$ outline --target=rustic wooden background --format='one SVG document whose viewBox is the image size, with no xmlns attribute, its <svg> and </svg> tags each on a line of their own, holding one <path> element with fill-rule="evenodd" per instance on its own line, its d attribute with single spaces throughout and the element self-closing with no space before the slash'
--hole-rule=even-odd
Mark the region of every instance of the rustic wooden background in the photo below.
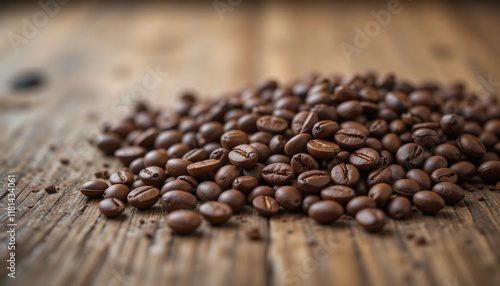
<svg viewBox="0 0 500 286">
<path fill-rule="evenodd" d="M 267 220 L 247 209 L 223 227 L 210 227 L 205 222 L 195 235 L 184 237 L 172 235 L 165 222 L 165 214 L 159 207 L 139 212 L 128 207 L 122 219 L 106 220 L 99 214 L 96 201 L 90 201 L 78 192 L 78 187 L 98 170 L 116 171 L 120 164 L 94 150 L 87 142 L 104 120 L 121 117 L 133 99 L 144 98 L 167 107 L 181 90 L 192 89 L 205 96 L 236 89 L 263 77 L 270 76 L 283 81 L 291 80 L 311 70 L 325 74 L 376 71 L 380 73 L 396 72 L 399 77 L 416 82 L 431 78 L 445 84 L 457 79 L 465 80 L 470 90 L 499 92 L 500 86 L 500 51 L 500 5 L 491 3 L 416 1 L 401 1 L 403 9 L 348 62 L 338 46 L 342 41 L 352 44 L 356 26 L 361 28 L 374 19 L 369 12 L 387 9 L 387 2 L 331 2 L 305 3 L 244 1 L 220 17 L 210 1 L 195 3 L 141 4 L 100 3 L 64 4 L 44 24 L 42 15 L 34 32 L 26 34 L 24 20 L 32 22 L 42 8 L 33 4 L 0 7 L 0 163 L 1 285 L 359 285 L 500 285 L 500 192 L 485 190 L 467 193 L 465 201 L 432 217 L 415 213 L 409 221 L 390 221 L 381 234 L 367 234 L 354 221 L 344 219 L 332 226 L 320 226 L 304 216 L 284 214 Z M 5 265 L 7 257 L 7 177 L 10 173 L 16 176 L 17 231 L 16 252 L 17 271 L 15 279 L 8 278 Z M 40 70 L 46 75 L 46 84 L 32 91 L 15 92 L 11 87 L 13 77 L 28 70 Z M 131 95 L 142 88 L 142 80 L 157 68 L 163 73 L 147 94 Z M 249 241 L 244 230 L 251 225 L 259 226 L 264 237 L 259 241 Z M 58 186 L 58 193 L 48 194 L 42 189 L 51 184 Z M 14 34 L 24 38 L 19 47 L 11 43 Z M 69 159 L 69 165 L 61 164 L 60 159 Z"/>
</svg>

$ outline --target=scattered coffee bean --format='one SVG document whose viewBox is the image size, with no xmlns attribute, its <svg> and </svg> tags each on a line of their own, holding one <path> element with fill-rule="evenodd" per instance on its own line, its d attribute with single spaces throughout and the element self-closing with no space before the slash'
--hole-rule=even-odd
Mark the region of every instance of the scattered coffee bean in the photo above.
<svg viewBox="0 0 500 286">
<path fill-rule="evenodd" d="M 103 194 L 104 198 L 115 198 L 120 200 L 125 203 L 127 202 L 127 197 L 130 192 L 130 188 L 127 186 L 123 184 L 114 184 L 109 187 L 105 190 Z"/>
<path fill-rule="evenodd" d="M 359 211 L 366 208 L 376 208 L 376 201 L 367 196 L 357 196 L 349 201 L 346 206 L 346 213 L 353 216 Z"/>
<path fill-rule="evenodd" d="M 370 232 L 377 232 L 381 230 L 385 225 L 387 221 L 387 218 L 385 214 L 382 210 L 374 208 L 366 208 L 357 212 L 355 216 L 357 222 L 366 230 Z"/>
<path fill-rule="evenodd" d="M 327 171 L 319 170 L 313 170 L 311 171 L 307 171 L 299 175 L 297 179 L 297 186 L 302 192 L 310 194 L 319 192 L 330 184 L 331 180 L 329 173 Z"/>
<path fill-rule="evenodd" d="M 204 202 L 209 201 L 216 201 L 218 197 L 223 191 L 221 187 L 216 183 L 211 181 L 204 181 L 197 186 L 196 190 L 196 194 L 200 200 Z"/>
<path fill-rule="evenodd" d="M 133 190 L 128 194 L 127 199 L 129 204 L 139 209 L 146 209 L 152 207 L 157 202 L 160 197 L 160 192 L 157 188 L 150 186 L 143 186 Z"/>
<path fill-rule="evenodd" d="M 384 204 L 389 201 L 393 193 L 392 187 L 389 184 L 385 183 L 380 183 L 371 187 L 368 193 L 368 197 L 369 197 L 374 200 L 377 204 Z"/>
<path fill-rule="evenodd" d="M 334 201 L 328 200 L 320 201 L 314 203 L 309 207 L 308 211 L 308 215 L 313 219 L 319 223 L 324 224 L 329 224 L 334 222 L 342 216 L 344 212 L 342 205 Z"/>
<path fill-rule="evenodd" d="M 279 212 L 280 207 L 278 203 L 273 197 L 267 196 L 259 196 L 254 199 L 253 198 L 252 204 L 254 208 L 260 215 L 265 216 L 270 216 L 275 214 Z"/>
<path fill-rule="evenodd" d="M 463 200 L 465 196 L 465 193 L 463 189 L 457 185 L 449 182 L 440 182 L 442 183 L 438 183 L 433 186 L 432 191 L 440 195 L 444 200 L 446 204 L 455 204 Z"/>
<path fill-rule="evenodd" d="M 168 192 L 161 196 L 161 202 L 162 206 L 166 211 L 171 212 L 180 209 L 188 209 L 192 210 L 196 208 L 197 202 L 197 198 L 193 195 L 187 192 L 179 190 L 173 190 Z"/>
<path fill-rule="evenodd" d="M 416 193 L 413 197 L 413 202 L 417 208 L 425 214 L 434 214 L 442 210 L 445 206 L 445 202 L 441 196 L 435 192 L 429 191 L 423 190 L 425 191 L 420 191 Z"/>
<path fill-rule="evenodd" d="M 499 181 L 500 180 L 499 176 L 500 172 L 500 161 L 487 161 L 479 166 L 477 170 L 478 173 L 482 180 L 489 183 L 494 183 Z"/>
<path fill-rule="evenodd" d="M 233 212 L 238 212 L 242 210 L 246 204 L 247 200 L 244 194 L 241 192 L 237 190 L 233 189 L 229 189 L 229 190 L 222 192 L 219 196 L 217 200 L 220 202 L 226 203 L 227 204 L 232 208 Z"/>
<path fill-rule="evenodd" d="M 416 192 L 420 191 L 421 189 L 417 182 L 414 181 L 409 179 L 402 179 L 395 181 L 392 187 L 393 187 L 393 191 L 398 195 L 405 197 L 411 200 L 413 196 Z"/>
<path fill-rule="evenodd" d="M 332 180 L 335 184 L 348 186 L 351 187 L 355 186 L 359 181 L 360 179 L 360 174 L 357 168 L 350 164 L 346 164 L 342 163 L 332 168 L 330 175 Z"/>
<path fill-rule="evenodd" d="M 208 201 L 200 205 L 200 213 L 204 218 L 206 220 L 212 224 L 216 225 L 220 225 L 226 222 L 232 217 L 233 211 L 231 207 L 227 204 L 222 202 L 214 201 Z"/>
<path fill-rule="evenodd" d="M 134 181 L 134 175 L 130 169 L 126 168 L 123 169 L 110 175 L 109 180 L 111 184 L 123 184 L 129 187 L 131 186 Z"/>
<path fill-rule="evenodd" d="M 302 195 L 300 191 L 296 188 L 291 186 L 280 186 L 276 191 L 274 195 L 276 200 L 281 206 L 287 210 L 292 211 L 296 210 L 300 208 L 302 204 Z"/>
<path fill-rule="evenodd" d="M 412 205 L 410 200 L 405 197 L 401 196 L 398 196 L 392 199 L 391 199 L 388 205 L 387 209 L 388 213 L 392 218 L 397 219 L 403 219 L 407 218 L 411 215 L 412 211 Z"/>
<path fill-rule="evenodd" d="M 256 149 L 250 145 L 246 144 L 242 144 L 237 146 L 233 148 L 228 157 L 230 162 L 234 165 L 238 167 L 245 168 L 252 168 L 257 163 L 259 158 L 258 153 Z"/>
<path fill-rule="evenodd" d="M 283 185 L 289 182 L 294 176 L 294 172 L 291 166 L 287 164 L 281 163 L 275 163 L 270 165 L 269 165 L 262 169 L 262 179 L 270 184 L 277 185 Z"/>
<path fill-rule="evenodd" d="M 181 234 L 188 234 L 193 232 L 199 227 L 201 223 L 201 219 L 200 219 L 198 214 L 191 210 L 180 209 L 169 213 L 166 220 L 169 227 L 175 232 Z"/>
<path fill-rule="evenodd" d="M 83 184 L 80 189 L 80 192 L 84 195 L 90 198 L 101 197 L 109 186 L 106 182 L 99 180 L 92 180 Z"/>
<path fill-rule="evenodd" d="M 160 187 L 164 184 L 166 177 L 165 170 L 159 167 L 153 166 L 151 166 L 144 169 L 139 173 L 139 177 L 142 182 L 147 185 L 156 187 Z"/>
<path fill-rule="evenodd" d="M 109 218 L 113 218 L 118 216 L 123 213 L 123 212 L 125 208 L 125 204 L 121 200 L 114 198 L 106 198 L 102 200 L 101 200 L 98 205 L 99 209 L 103 215 Z"/>
<path fill-rule="evenodd" d="M 337 185 L 333 185 L 335 186 L 330 186 L 325 188 L 321 190 L 321 198 L 324 200 L 330 200 L 335 201 L 339 203 L 344 206 L 352 199 L 356 196 L 356 192 L 352 188 L 345 186 Z"/>
<path fill-rule="evenodd" d="M 50 185 L 45 188 L 44 189 L 48 194 L 52 194 L 57 192 L 57 188 L 53 185 Z"/>
</svg>

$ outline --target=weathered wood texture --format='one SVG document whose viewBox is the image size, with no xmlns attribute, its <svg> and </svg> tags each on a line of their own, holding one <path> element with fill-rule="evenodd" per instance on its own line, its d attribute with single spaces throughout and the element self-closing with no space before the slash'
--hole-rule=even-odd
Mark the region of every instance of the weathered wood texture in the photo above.
<svg viewBox="0 0 500 286">
<path fill-rule="evenodd" d="M 500 193 L 484 190 L 467 193 L 465 201 L 432 217 L 415 213 L 411 220 L 390 222 L 381 234 L 368 234 L 351 220 L 343 220 L 332 226 L 320 226 L 304 216 L 286 214 L 266 220 L 249 209 L 223 227 L 211 227 L 204 223 L 196 235 L 184 237 L 172 235 L 165 223 L 165 213 L 158 207 L 143 212 L 128 207 L 125 216 L 117 220 L 104 220 L 97 208 L 97 201 L 89 201 L 78 192 L 78 186 L 101 170 L 115 171 L 120 164 L 94 150 L 87 142 L 104 120 L 121 116 L 149 70 L 158 68 L 165 73 L 145 97 L 167 107 L 181 90 L 193 89 L 205 96 L 239 88 L 264 76 L 271 76 L 286 82 L 310 71 L 341 74 L 374 70 L 380 73 L 396 72 L 400 77 L 414 81 L 432 78 L 444 83 L 457 79 L 464 79 L 469 89 L 484 88 L 484 80 L 500 78 L 499 5 L 491 3 L 402 1 L 403 11 L 392 15 L 390 22 L 347 62 L 338 45 L 343 41 L 352 44 L 356 26 L 362 29 L 374 18 L 369 12 L 386 9 L 387 2 L 354 3 L 325 1 L 317 3 L 262 2 L 244 1 L 220 19 L 211 2 L 142 5 L 137 3 L 67 3 L 15 51 L 9 40 L 10 31 L 23 36 L 23 17 L 31 20 L 40 7 L 34 6 L 0 8 L 0 186 L 1 261 L 0 280 L 2 285 L 370 285 L 500 285 Z M 7 240 L 7 177 L 16 174 L 17 236 L 16 252 L 17 278 L 6 278 Z M 19 72 L 39 68 L 47 73 L 47 84 L 34 92 L 12 92 L 9 81 Z M 264 238 L 259 241 L 251 241 L 243 234 L 248 225 L 259 225 Z M 47 194 L 41 189 L 52 183 L 60 188 L 56 194 Z M 60 164 L 60 158 L 69 158 L 69 165 Z M 498 90 L 500 86 L 493 84 L 490 88 Z"/>
</svg>

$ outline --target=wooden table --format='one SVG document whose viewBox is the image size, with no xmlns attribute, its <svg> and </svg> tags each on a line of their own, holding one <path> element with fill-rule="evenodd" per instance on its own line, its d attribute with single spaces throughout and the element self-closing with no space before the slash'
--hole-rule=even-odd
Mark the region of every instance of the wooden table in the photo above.
<svg viewBox="0 0 500 286">
<path fill-rule="evenodd" d="M 283 214 L 268 220 L 257 215 L 249 208 L 222 227 L 211 227 L 205 223 L 195 235 L 183 237 L 172 235 L 165 222 L 165 213 L 159 206 L 144 212 L 128 207 L 123 219 L 107 220 L 100 215 L 95 200 L 88 200 L 77 191 L 82 182 L 94 178 L 95 171 L 119 169 L 119 161 L 104 157 L 87 142 L 97 132 L 101 122 L 122 116 L 133 99 L 143 98 L 167 107 L 181 90 L 192 89 L 204 97 L 239 88 L 269 75 L 281 81 L 291 80 L 311 70 L 324 74 L 375 71 L 381 73 L 396 72 L 399 77 L 416 82 L 431 78 L 445 84 L 460 78 L 467 83 L 469 90 L 498 92 L 500 75 L 499 4 L 489 3 L 402 1 L 397 14 L 377 29 L 371 11 L 388 10 L 387 2 L 337 3 L 242 2 L 226 12 L 217 12 L 211 1 L 196 3 L 142 4 L 96 3 L 60 5 L 54 15 L 43 17 L 40 6 L 13 6 L 0 9 L 0 157 L 1 190 L 0 197 L 1 250 L 0 285 L 381 285 L 500 285 L 500 192 L 481 190 L 467 193 L 464 201 L 432 217 L 415 213 L 410 220 L 390 221 L 382 233 L 369 235 L 352 220 L 343 219 L 331 226 L 321 226 L 301 215 Z M 16 175 L 16 279 L 7 278 L 7 193 L 8 175 Z M 32 91 L 12 92 L 11 82 L 15 75 L 28 70 L 40 70 L 46 74 L 46 85 Z M 348 62 L 339 45 L 343 42 L 353 45 L 357 27 L 365 31 L 366 25 L 372 25 L 365 47 L 359 47 Z M 263 238 L 252 242 L 245 235 L 245 229 L 252 225 L 260 226 Z M 37 31 L 27 34 L 23 17 L 34 25 Z M 51 184 L 58 186 L 57 194 L 48 194 L 42 189 Z M 69 159 L 69 165 L 61 164 L 60 159 Z"/>
</svg>

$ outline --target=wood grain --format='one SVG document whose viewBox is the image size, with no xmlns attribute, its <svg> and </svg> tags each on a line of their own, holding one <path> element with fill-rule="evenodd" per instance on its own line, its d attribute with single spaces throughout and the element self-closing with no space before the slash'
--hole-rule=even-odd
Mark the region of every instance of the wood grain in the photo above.
<svg viewBox="0 0 500 286">
<path fill-rule="evenodd" d="M 165 222 L 165 212 L 158 206 L 145 212 L 127 207 L 125 215 L 115 220 L 107 220 L 99 214 L 96 200 L 86 200 L 77 188 L 99 170 L 115 171 L 120 163 L 97 152 L 88 142 L 104 121 L 123 116 L 149 70 L 158 68 L 166 74 L 155 87 L 140 97 L 167 107 L 179 92 L 191 88 L 204 97 L 236 90 L 263 77 L 271 77 L 286 82 L 312 71 L 324 74 L 342 74 L 372 70 L 382 73 L 395 72 L 399 77 L 416 82 L 432 78 L 444 84 L 461 78 L 471 90 L 481 87 L 481 79 L 500 79 L 499 4 L 487 2 L 476 4 L 464 2 L 402 1 L 403 9 L 348 63 L 338 46 L 342 42 L 354 43 L 355 27 L 363 28 L 373 17 L 369 12 L 386 9 L 387 2 L 258 2 L 244 1 L 221 19 L 210 2 L 184 3 L 68 3 L 16 53 L 9 40 L 9 32 L 22 34 L 23 17 L 31 18 L 41 7 L 27 5 L 10 7 L 0 10 L 0 141 L 0 183 L 1 266 L 9 255 L 4 243 L 7 239 L 7 175 L 16 175 L 17 234 L 16 247 L 16 279 L 7 278 L 7 268 L 0 267 L 0 285 L 362 285 L 500 285 L 500 193 L 486 190 L 467 193 L 464 201 L 432 217 L 415 213 L 410 220 L 389 222 L 382 234 L 367 234 L 352 220 L 344 219 L 331 226 L 321 226 L 299 214 L 282 214 L 269 220 L 259 216 L 249 207 L 222 227 L 212 227 L 204 223 L 195 236 L 172 235 Z M 15 74 L 31 69 L 42 70 L 46 75 L 46 84 L 34 91 L 18 92 L 9 87 Z M 244 233 L 249 226 L 258 226 L 262 234 L 262 240 L 249 240 Z M 48 194 L 42 189 L 51 184 L 58 186 L 58 193 Z M 69 158 L 69 165 L 60 164 L 62 158 Z M 500 87 L 492 85 L 495 93 Z"/>
</svg>

